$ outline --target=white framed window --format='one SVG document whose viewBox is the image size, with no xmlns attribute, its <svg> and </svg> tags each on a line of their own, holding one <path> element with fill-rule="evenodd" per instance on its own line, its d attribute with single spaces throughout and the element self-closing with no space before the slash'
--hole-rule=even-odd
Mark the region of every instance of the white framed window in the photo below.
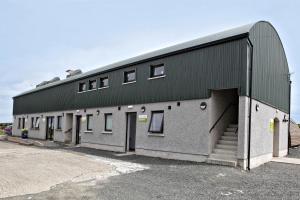
<svg viewBox="0 0 300 200">
<path fill-rule="evenodd" d="M 165 68 L 164 64 L 161 64 L 157 65 L 151 65 L 150 68 L 150 78 L 153 78 L 165 76 Z"/>
<path fill-rule="evenodd" d="M 79 82 L 79 87 L 78 91 L 81 92 L 87 91 L 86 90 L 86 83 L 85 82 L 81 82 L 80 84 Z"/>
<path fill-rule="evenodd" d="M 104 77 L 101 77 L 100 80 L 100 88 L 105 88 L 109 86 L 109 80 L 108 76 Z"/>
<path fill-rule="evenodd" d="M 92 130 L 93 123 L 92 125 L 93 120 L 92 122 L 93 115 L 92 114 L 88 114 L 86 118 L 87 118 L 87 131 L 92 131 L 93 129 Z"/>
<path fill-rule="evenodd" d="M 25 118 L 23 116 L 22 121 L 22 129 L 25 129 Z"/>
<path fill-rule="evenodd" d="M 21 118 L 18 118 L 18 129 L 21 129 Z"/>
<path fill-rule="evenodd" d="M 136 71 L 134 68 L 133 70 L 125 71 L 124 74 L 124 79 L 123 83 L 128 83 L 137 81 L 136 80 Z"/>
<path fill-rule="evenodd" d="M 152 111 L 151 116 L 150 124 L 149 126 L 149 130 L 147 130 L 151 133 L 155 133 L 162 134 L 164 129 L 164 111 Z"/>
<path fill-rule="evenodd" d="M 89 85 L 88 89 L 91 90 L 93 90 L 97 88 L 97 81 L 95 80 L 89 80 Z"/>
<path fill-rule="evenodd" d="M 40 119 L 39 117 L 36 117 L 35 124 L 34 128 L 39 129 Z"/>
<path fill-rule="evenodd" d="M 105 116 L 105 131 L 110 132 L 112 131 L 112 113 L 106 113 Z"/>
<path fill-rule="evenodd" d="M 31 117 L 31 129 L 33 129 L 35 125 L 34 122 L 34 117 Z"/>
<path fill-rule="evenodd" d="M 62 116 L 57 116 L 57 129 L 60 130 L 62 129 Z"/>
</svg>

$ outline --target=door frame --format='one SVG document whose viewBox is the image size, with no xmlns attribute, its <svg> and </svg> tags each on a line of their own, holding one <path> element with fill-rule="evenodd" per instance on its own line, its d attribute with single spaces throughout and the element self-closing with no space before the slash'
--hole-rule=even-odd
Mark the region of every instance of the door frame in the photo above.
<svg viewBox="0 0 300 200">
<path fill-rule="evenodd" d="M 54 116 L 47 116 L 46 119 L 46 135 L 45 139 L 48 140 L 54 140 L 54 131 L 55 127 L 54 120 Z M 52 128 L 53 126 L 52 131 L 53 131 L 52 138 L 49 138 L 49 119 L 53 120 L 52 121 Z"/>
<path fill-rule="evenodd" d="M 137 120 L 137 112 L 126 112 L 126 130 L 125 145 L 125 152 L 130 151 L 135 151 L 136 143 L 136 123 L 135 121 L 135 125 L 134 129 L 135 127 L 134 140 L 135 140 L 134 145 L 134 149 L 130 149 L 130 135 L 131 137 L 130 131 L 131 133 L 130 128 L 131 128 L 129 123 L 129 119 L 130 115 L 135 115 L 135 120 Z"/>
<path fill-rule="evenodd" d="M 278 118 L 275 118 L 273 122 L 274 123 L 273 126 L 274 126 L 273 129 L 273 150 L 272 148 L 273 152 L 273 157 L 279 157 L 279 143 L 280 127 L 280 122 Z"/>
<path fill-rule="evenodd" d="M 80 142 L 80 137 L 81 121 L 82 115 L 76 115 L 75 130 L 75 145 L 80 144 L 81 140 Z"/>
</svg>

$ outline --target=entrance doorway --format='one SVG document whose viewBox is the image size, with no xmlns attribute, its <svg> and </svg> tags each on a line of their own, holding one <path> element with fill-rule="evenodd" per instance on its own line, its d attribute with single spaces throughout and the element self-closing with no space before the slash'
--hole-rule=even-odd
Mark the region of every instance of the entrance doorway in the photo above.
<svg viewBox="0 0 300 200">
<path fill-rule="evenodd" d="M 46 140 L 53 140 L 54 132 L 54 117 L 47 117 L 47 119 L 46 124 L 47 122 L 46 131 Z"/>
<path fill-rule="evenodd" d="M 65 132 L 65 138 L 64 142 L 66 143 L 70 143 L 72 142 L 73 128 L 73 113 L 67 113 L 66 116 L 65 130 L 64 134 Z"/>
<path fill-rule="evenodd" d="M 279 155 L 279 121 L 276 117 L 274 120 L 274 125 L 273 140 L 273 157 L 278 157 Z"/>
<path fill-rule="evenodd" d="M 135 151 L 136 133 L 136 121 L 137 113 L 133 112 L 129 112 L 131 113 L 127 113 L 127 123 L 126 140 L 126 150 L 133 151 Z"/>
<path fill-rule="evenodd" d="M 76 133 L 75 140 L 75 144 L 80 144 L 80 139 L 81 141 L 80 134 L 81 124 L 81 120 L 82 116 L 78 116 L 80 115 L 76 116 Z"/>
</svg>

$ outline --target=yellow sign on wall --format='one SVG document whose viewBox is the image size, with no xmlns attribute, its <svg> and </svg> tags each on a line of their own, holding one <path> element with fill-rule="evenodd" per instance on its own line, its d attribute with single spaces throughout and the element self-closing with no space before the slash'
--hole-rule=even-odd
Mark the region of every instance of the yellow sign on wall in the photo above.
<svg viewBox="0 0 300 200">
<path fill-rule="evenodd" d="M 274 132 L 274 119 L 270 119 L 269 124 L 269 132 L 273 134 Z"/>
<path fill-rule="evenodd" d="M 139 115 L 138 117 L 138 121 L 141 122 L 147 122 L 147 115 Z"/>
</svg>

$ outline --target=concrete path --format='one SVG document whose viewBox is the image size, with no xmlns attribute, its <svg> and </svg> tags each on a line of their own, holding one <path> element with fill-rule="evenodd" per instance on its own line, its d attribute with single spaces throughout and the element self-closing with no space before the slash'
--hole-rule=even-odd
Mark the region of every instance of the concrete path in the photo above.
<svg viewBox="0 0 300 200">
<path fill-rule="evenodd" d="M 0 141 L 0 198 L 16 196 L 37 193 L 50 190 L 52 188 L 60 184 L 68 182 L 82 184 L 88 181 L 90 185 L 103 181 L 112 176 L 130 173 L 146 169 L 144 166 L 127 162 L 95 156 L 91 156 L 74 152 L 70 152 L 60 149 L 53 150 L 29 146 L 19 145 L 15 143 Z"/>
<path fill-rule="evenodd" d="M 273 157 L 272 162 L 276 162 L 290 164 L 300 165 L 300 159 L 296 158 L 280 157 L 276 158 L 274 158 Z"/>
</svg>

